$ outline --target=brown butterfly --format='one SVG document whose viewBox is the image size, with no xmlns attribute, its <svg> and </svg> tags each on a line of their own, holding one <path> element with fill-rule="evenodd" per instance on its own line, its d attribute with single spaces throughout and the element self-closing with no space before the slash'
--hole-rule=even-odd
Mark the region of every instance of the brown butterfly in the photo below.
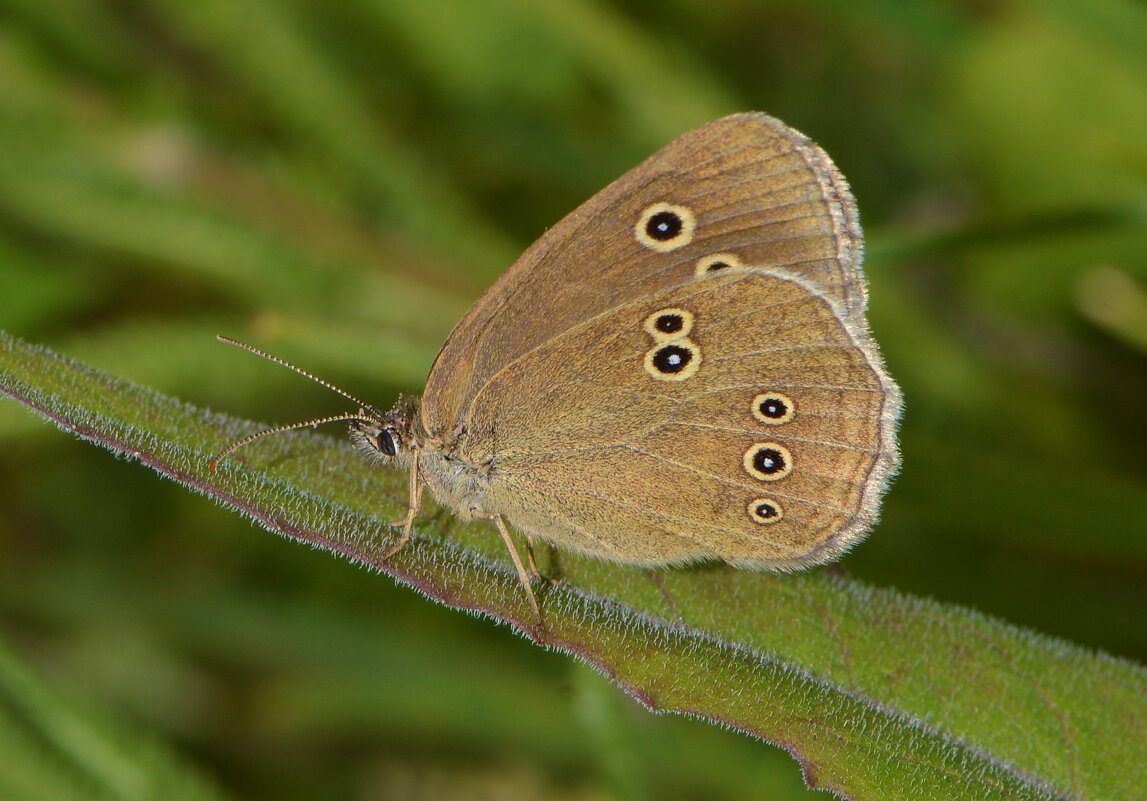
<svg viewBox="0 0 1147 801">
<path fill-rule="evenodd" d="M 357 413 L 273 429 L 236 442 L 215 460 L 265 433 L 346 418 L 357 446 L 409 469 L 410 507 L 389 557 L 409 540 L 425 487 L 458 516 L 491 520 L 501 532 L 532 605 L 540 616 L 529 576 L 512 542 L 509 526 L 533 538 L 622 563 L 651 566 L 719 559 L 740 568 L 785 571 L 831 561 L 864 537 L 876 517 L 879 500 L 899 461 L 895 436 L 901 393 L 885 370 L 864 318 L 867 288 L 861 268 L 862 236 L 848 185 L 823 150 L 799 133 L 763 113 L 726 116 L 681 136 L 582 205 L 531 246 L 470 309 L 439 352 L 420 400 L 404 399 L 385 414 L 322 382 L 362 406 Z"/>
</svg>

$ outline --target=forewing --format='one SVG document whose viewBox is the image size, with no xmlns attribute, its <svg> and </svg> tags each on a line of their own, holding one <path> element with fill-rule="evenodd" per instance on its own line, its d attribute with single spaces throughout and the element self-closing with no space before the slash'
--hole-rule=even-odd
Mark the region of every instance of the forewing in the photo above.
<svg viewBox="0 0 1147 801">
<path fill-rule="evenodd" d="M 782 270 L 807 281 L 848 316 L 861 320 L 867 291 L 860 269 L 861 235 L 853 201 L 844 180 L 825 153 L 806 137 L 764 114 L 742 114 L 721 119 L 681 136 L 585 203 L 547 232 L 483 295 L 453 331 L 432 368 L 423 398 L 423 424 L 435 435 L 463 424 L 462 411 L 502 367 L 594 316 L 687 280 L 707 258 Z M 688 211 L 695 224 L 686 244 L 659 250 L 642 243 L 638 228 L 657 203 Z"/>
</svg>

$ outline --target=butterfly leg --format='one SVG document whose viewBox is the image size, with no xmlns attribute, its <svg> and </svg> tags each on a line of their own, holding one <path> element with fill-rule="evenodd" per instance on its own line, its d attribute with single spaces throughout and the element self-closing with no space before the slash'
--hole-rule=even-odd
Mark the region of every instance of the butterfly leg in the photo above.
<svg viewBox="0 0 1147 801">
<path fill-rule="evenodd" d="M 500 515 L 494 515 L 492 519 L 497 527 L 511 556 L 521 583 L 526 592 L 531 605 L 540 622 L 543 618 L 532 585 L 530 577 L 525 568 L 511 538 L 508 527 Z M 531 565 L 536 575 L 536 567 L 533 563 L 532 552 L 530 558 Z"/>
<path fill-rule="evenodd" d="M 526 533 L 526 543 L 527 561 L 530 573 L 533 580 L 550 584 L 555 584 L 559 582 L 558 578 L 546 576 L 539 569 L 536 561 L 534 549 L 534 543 L 535 539 L 533 535 Z"/>
<path fill-rule="evenodd" d="M 542 575 L 537 565 L 533 545 L 533 537 L 527 533 L 526 536 L 526 542 L 527 562 L 530 575 L 532 580 L 545 581 L 546 577 Z"/>
<path fill-rule="evenodd" d="M 409 483 L 408 511 L 404 518 L 391 522 L 390 525 L 401 526 L 402 530 L 397 542 L 388 548 L 381 556 L 381 560 L 387 560 L 405 546 L 411 538 L 413 523 L 420 510 L 424 485 L 421 479 L 417 455 L 412 456 Z"/>
</svg>

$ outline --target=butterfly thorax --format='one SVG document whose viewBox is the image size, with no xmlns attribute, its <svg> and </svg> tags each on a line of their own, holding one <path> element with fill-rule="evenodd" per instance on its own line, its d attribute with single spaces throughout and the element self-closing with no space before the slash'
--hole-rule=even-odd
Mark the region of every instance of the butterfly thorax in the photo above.
<svg viewBox="0 0 1147 801">
<path fill-rule="evenodd" d="M 473 462 L 443 448 L 440 442 L 431 441 L 426 444 L 419 457 L 419 471 L 421 479 L 425 482 L 437 500 L 462 518 L 483 517 L 498 511 L 486 508 L 484 500 L 489 488 L 493 468 L 492 461 Z"/>
<path fill-rule="evenodd" d="M 463 518 L 485 517 L 498 511 L 486 507 L 484 502 L 494 471 L 494 454 L 482 451 L 476 452 L 472 446 L 470 432 L 463 421 L 441 428 L 420 417 L 418 426 L 422 436 L 418 444 L 420 450 L 418 461 L 420 476 L 437 500 Z"/>
</svg>

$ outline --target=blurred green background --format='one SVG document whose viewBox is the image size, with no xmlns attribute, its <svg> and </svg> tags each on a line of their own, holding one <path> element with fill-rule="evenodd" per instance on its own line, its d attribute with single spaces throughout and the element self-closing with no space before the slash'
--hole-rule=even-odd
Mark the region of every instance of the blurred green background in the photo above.
<svg viewBox="0 0 1147 801">
<path fill-rule="evenodd" d="M 1017 624 L 1143 662 L 1147 649 L 1147 5 L 1129 0 L 827 0 L 818 3 L 704 0 L 0 0 L 0 327 L 113 373 L 219 411 L 282 423 L 345 410 L 343 401 L 289 373 L 214 342 L 216 332 L 248 339 L 385 406 L 398 391 L 418 391 L 434 354 L 464 310 L 534 236 L 678 133 L 726 113 L 757 108 L 780 118 L 823 144 L 852 183 L 868 238 L 872 327 L 905 394 L 904 465 L 875 534 L 843 562 L 854 578 L 979 609 Z M 69 437 L 10 403 L 0 405 L 0 639 L 53 691 L 170 750 L 231 797 L 256 799 L 595 798 L 809 798 L 794 761 L 774 748 L 696 721 L 647 714 L 589 669 L 531 646 L 503 627 L 437 607 L 389 580 L 270 536 L 204 499 Z M 27 737 L 17 713 L 0 713 L 3 742 Z M 33 748 L 4 750 L 3 761 L 36 766 Z"/>
</svg>

